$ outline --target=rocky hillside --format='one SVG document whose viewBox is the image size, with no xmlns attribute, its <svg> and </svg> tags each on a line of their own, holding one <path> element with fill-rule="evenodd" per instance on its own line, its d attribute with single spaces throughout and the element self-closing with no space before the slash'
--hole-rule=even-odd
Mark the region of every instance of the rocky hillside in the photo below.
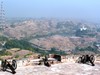
<svg viewBox="0 0 100 75">
<path fill-rule="evenodd" d="M 71 50 L 76 48 L 74 47 L 80 46 L 84 46 L 82 47 L 90 45 L 92 45 L 94 41 L 95 42 L 97 41 L 96 34 L 97 36 L 96 31 L 96 26 L 93 24 L 85 22 L 78 21 L 66 20 L 49 19 L 33 19 L 29 20 L 25 20 L 17 23 L 18 22 L 16 22 L 9 26 L 3 29 L 5 30 L 1 33 L 4 35 L 11 38 L 19 39 L 23 39 L 29 41 L 34 44 L 38 45 L 46 49 L 50 49 L 50 48 L 54 47 L 60 50 Z M 84 28 L 88 30 L 84 32 L 85 31 L 80 32 L 82 31 L 79 31 L 80 28 L 81 30 L 83 26 L 83 30 L 84 30 Z M 75 35 L 78 34 L 78 36 Z"/>
<path fill-rule="evenodd" d="M 44 37 L 53 35 L 57 34 L 62 35 L 66 35 L 64 36 L 69 35 L 75 35 L 76 30 L 82 27 L 83 26 L 87 27 L 89 30 L 94 28 L 95 29 L 94 25 L 88 23 L 84 23 L 76 22 L 68 20 L 64 20 L 50 19 L 51 20 L 47 19 L 36 19 L 32 20 L 28 20 L 12 24 L 12 25 L 5 28 L 3 33 L 6 35 L 10 36 L 8 37 L 13 37 L 18 39 L 26 37 L 26 38 L 35 37 L 33 38 L 37 37 L 36 38 L 40 37 Z"/>
<path fill-rule="evenodd" d="M 62 36 L 58 35 L 54 35 L 56 36 L 53 36 L 45 38 L 34 39 L 29 42 L 31 42 L 45 48 L 48 50 L 49 50 L 54 47 L 55 48 L 61 50 L 71 50 L 75 48 L 75 46 L 71 40 L 67 37 Z"/>
</svg>

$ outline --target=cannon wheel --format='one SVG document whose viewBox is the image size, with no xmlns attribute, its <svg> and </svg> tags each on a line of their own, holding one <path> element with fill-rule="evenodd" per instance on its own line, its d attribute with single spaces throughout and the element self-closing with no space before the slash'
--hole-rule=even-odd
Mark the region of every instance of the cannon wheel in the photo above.
<svg viewBox="0 0 100 75">
<path fill-rule="evenodd" d="M 81 63 L 82 57 L 79 57 L 76 61 L 77 63 Z"/>
<path fill-rule="evenodd" d="M 90 55 L 90 59 L 94 64 L 95 59 L 94 55 Z"/>
<path fill-rule="evenodd" d="M 85 63 L 86 61 L 85 55 L 82 55 L 82 63 Z"/>
<path fill-rule="evenodd" d="M 16 60 L 12 60 L 12 65 L 15 71 L 16 67 L 17 69 L 17 64 Z"/>
<path fill-rule="evenodd" d="M 2 61 L 1 66 L 3 71 L 6 71 L 7 67 L 6 65 L 6 61 Z"/>
</svg>

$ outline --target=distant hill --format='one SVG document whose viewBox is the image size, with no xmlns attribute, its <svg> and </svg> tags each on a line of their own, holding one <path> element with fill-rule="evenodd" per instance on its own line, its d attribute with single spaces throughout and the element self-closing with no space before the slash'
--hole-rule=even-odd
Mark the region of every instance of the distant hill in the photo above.
<svg viewBox="0 0 100 75">
<path fill-rule="evenodd" d="M 58 50 L 62 50 L 67 51 L 71 50 L 71 51 L 76 49 L 76 47 L 80 47 L 84 48 L 82 47 L 92 46 L 94 42 L 100 42 L 98 41 L 100 36 L 100 35 L 98 31 L 96 30 L 97 28 L 95 24 L 94 23 L 90 23 L 83 21 L 85 22 L 73 20 L 69 20 L 63 19 L 65 20 L 51 19 L 26 19 L 19 21 L 18 19 L 18 22 L 14 20 L 14 22 L 9 26 L 5 27 L 3 31 L 2 30 L 2 35 L 4 35 L 11 39 L 24 40 L 25 40 L 33 44 L 35 48 L 36 47 L 37 47 L 43 50 L 50 50 L 52 48 L 56 48 Z M 81 32 L 81 28 L 83 28 L 83 26 L 88 30 L 82 31 Z M 99 31 L 99 28 L 98 29 Z"/>
<path fill-rule="evenodd" d="M 7 35 L 7 36 L 19 39 L 24 38 L 28 38 L 28 39 L 32 38 L 47 37 L 45 36 L 58 35 L 56 34 L 60 35 L 69 36 L 67 35 L 71 36 L 75 35 L 76 30 L 82 27 L 83 26 L 87 27 L 89 30 L 95 29 L 95 25 L 90 23 L 83 23 L 75 21 L 68 20 L 64 20 L 50 19 L 32 19 L 30 20 L 26 20 L 19 22 L 18 20 L 18 23 L 16 22 L 5 28 L 3 34 Z"/>
</svg>

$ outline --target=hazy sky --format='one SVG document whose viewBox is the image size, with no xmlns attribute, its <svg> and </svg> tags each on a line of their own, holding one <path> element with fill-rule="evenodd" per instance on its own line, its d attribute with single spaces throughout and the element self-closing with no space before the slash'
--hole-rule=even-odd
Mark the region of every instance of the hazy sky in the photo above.
<svg viewBox="0 0 100 75">
<path fill-rule="evenodd" d="M 100 0 L 0 0 L 3 1 L 5 12 L 7 17 L 57 17 L 61 18 L 59 17 L 64 18 L 76 18 L 87 19 L 91 19 L 95 20 L 100 19 Z"/>
</svg>

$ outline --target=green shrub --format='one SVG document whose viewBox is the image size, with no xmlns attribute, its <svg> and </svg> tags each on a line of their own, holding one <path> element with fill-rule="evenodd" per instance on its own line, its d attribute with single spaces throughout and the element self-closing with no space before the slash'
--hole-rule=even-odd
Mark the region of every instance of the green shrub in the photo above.
<svg viewBox="0 0 100 75">
<path fill-rule="evenodd" d="M 19 58 L 19 55 L 16 55 L 15 58 Z"/>
</svg>

